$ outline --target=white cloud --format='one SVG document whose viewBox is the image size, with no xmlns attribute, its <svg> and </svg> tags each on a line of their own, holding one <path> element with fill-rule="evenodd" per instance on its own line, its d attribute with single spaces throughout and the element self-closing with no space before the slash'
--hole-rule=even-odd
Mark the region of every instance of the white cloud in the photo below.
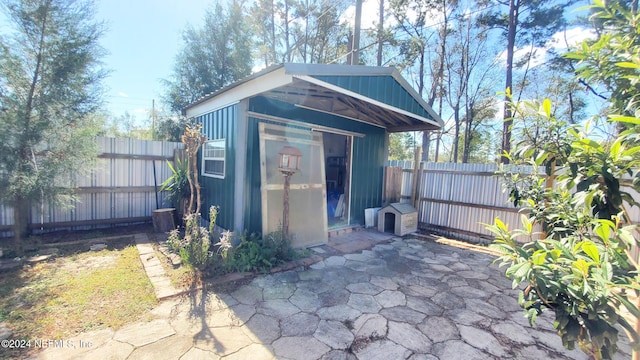
<svg viewBox="0 0 640 360">
<path fill-rule="evenodd" d="M 596 35 L 595 31 L 591 29 L 587 29 L 580 27 L 576 27 L 565 31 L 559 32 L 553 35 L 551 39 L 547 43 L 547 48 L 552 48 L 558 51 L 563 51 L 568 49 L 568 46 L 574 46 L 581 43 L 585 40 L 591 39 L 595 39 Z"/>
<path fill-rule="evenodd" d="M 531 58 L 529 67 L 532 68 L 542 64 L 546 61 L 547 50 L 543 48 L 539 47 L 535 47 L 531 48 L 530 46 L 525 48 L 520 48 L 516 47 L 514 50 L 514 63 L 524 60 L 528 57 L 530 53 L 533 53 Z M 498 54 L 498 60 L 500 64 L 504 67 L 506 66 L 507 53 L 506 50 Z"/>
<path fill-rule="evenodd" d="M 544 47 L 534 47 L 528 46 L 520 48 L 516 48 L 514 52 L 514 63 L 524 59 L 530 52 L 534 52 L 529 67 L 533 68 L 546 62 L 550 49 L 557 53 L 563 53 L 567 51 L 569 47 L 579 44 L 583 41 L 589 39 L 593 39 L 597 36 L 594 31 L 580 27 L 576 27 L 568 30 L 555 33 L 547 42 Z M 499 62 L 504 66 L 506 66 L 506 50 L 497 55 Z"/>
<path fill-rule="evenodd" d="M 118 96 L 123 97 L 129 97 L 128 94 L 127 94 L 124 92 L 120 92 L 119 91 Z"/>
</svg>

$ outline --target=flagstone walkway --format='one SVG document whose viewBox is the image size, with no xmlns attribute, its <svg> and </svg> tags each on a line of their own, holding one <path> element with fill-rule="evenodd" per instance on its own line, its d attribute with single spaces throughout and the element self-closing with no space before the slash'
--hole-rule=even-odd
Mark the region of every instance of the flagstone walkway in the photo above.
<svg viewBox="0 0 640 360">
<path fill-rule="evenodd" d="M 563 349 L 560 339 L 553 330 L 551 313 L 539 317 L 536 327 L 530 327 L 517 303 L 517 292 L 511 289 L 511 283 L 492 262 L 494 258 L 485 253 L 448 246 L 425 240 L 394 238 L 387 242 L 375 244 L 370 250 L 344 249 L 348 254 L 324 245 L 320 250 L 323 260 L 310 266 L 279 273 L 259 276 L 230 292 L 197 291 L 162 301 L 152 312 L 153 321 L 129 324 L 120 329 L 88 332 L 69 340 L 70 346 L 46 349 L 38 355 L 39 359 L 270 359 L 413 359 L 588 359 L 581 351 Z M 630 359 L 631 351 L 626 338 L 616 359 Z M 356 236 L 368 236 L 366 231 Z"/>
</svg>

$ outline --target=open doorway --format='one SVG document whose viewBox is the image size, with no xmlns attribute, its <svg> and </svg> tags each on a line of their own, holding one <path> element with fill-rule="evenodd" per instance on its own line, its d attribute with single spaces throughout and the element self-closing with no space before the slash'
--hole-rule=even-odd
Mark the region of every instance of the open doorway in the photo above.
<svg viewBox="0 0 640 360">
<path fill-rule="evenodd" d="M 348 210 L 349 192 L 349 162 L 350 138 L 344 135 L 332 133 L 323 133 L 323 139 L 325 162 L 325 171 L 326 177 L 328 226 L 329 230 L 336 229 L 347 226 L 349 218 Z"/>
</svg>

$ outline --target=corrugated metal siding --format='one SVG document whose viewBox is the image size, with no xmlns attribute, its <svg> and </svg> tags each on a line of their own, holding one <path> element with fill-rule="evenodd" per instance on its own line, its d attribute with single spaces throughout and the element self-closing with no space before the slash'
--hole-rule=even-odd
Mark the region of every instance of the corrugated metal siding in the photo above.
<svg viewBox="0 0 640 360">
<path fill-rule="evenodd" d="M 427 118 L 432 119 L 432 117 L 392 76 L 325 76 L 315 75 L 313 77 L 318 79 L 360 94 L 370 98 Z"/>
<path fill-rule="evenodd" d="M 503 189 L 500 177 L 490 175 L 498 169 L 494 164 L 426 163 L 424 169 L 420 192 L 420 198 L 433 199 L 493 207 L 515 209 L 507 194 Z M 419 223 L 425 228 L 444 235 L 478 242 L 479 237 L 469 234 L 465 234 L 454 230 L 461 230 L 479 234 L 492 238 L 492 234 L 487 231 L 484 224 L 492 224 L 497 216 L 511 229 L 521 228 L 520 214 L 510 211 L 505 211 L 429 201 L 423 199 L 419 206 Z M 403 202 L 409 202 L 413 179 L 411 170 L 404 170 L 403 175 L 402 190 Z M 636 224 L 640 223 L 640 208 L 626 204 L 626 210 L 632 223 Z M 397 166 L 412 170 L 412 161 L 388 161 L 387 166 Z M 623 185 L 622 190 L 627 192 L 635 199 L 640 199 L 640 194 L 630 187 Z M 630 255 L 640 261 L 640 248 L 634 246 Z M 519 171 L 526 172 L 534 171 L 531 167 L 522 166 Z M 533 231 L 542 232 L 541 226 L 536 226 Z M 539 171 L 544 174 L 542 166 Z M 443 230 L 443 228 L 451 229 L 451 231 Z M 431 225 L 435 225 L 442 228 L 436 228 Z"/>
<path fill-rule="evenodd" d="M 502 208 L 515 208 L 509 203 L 508 194 L 503 191 L 501 181 L 499 177 L 488 175 L 496 170 L 495 165 L 471 164 L 429 163 L 425 168 L 422 179 L 421 197 L 426 198 Z M 491 236 L 484 224 L 492 224 L 495 218 L 498 217 L 512 228 L 520 228 L 520 215 L 514 212 L 491 209 L 474 208 L 463 205 L 438 203 L 426 200 L 421 203 L 420 222 L 445 227 Z M 454 171 L 449 173 L 437 171 Z M 483 173 L 485 174 L 473 174 L 473 172 Z"/>
<path fill-rule="evenodd" d="M 77 187 L 86 188 L 76 196 L 78 200 L 67 207 L 47 203 L 44 207 L 35 206 L 30 214 L 33 224 L 48 224 L 64 222 L 77 222 L 98 220 L 151 217 L 152 210 L 156 209 L 156 199 L 154 191 L 135 192 L 121 189 L 136 186 L 154 187 L 153 171 L 154 161 L 148 160 L 134 159 L 135 156 L 158 156 L 173 158 L 175 150 L 184 146 L 180 143 L 117 138 L 97 137 L 96 141 L 100 153 L 121 155 L 129 158 L 104 158 L 98 160 L 96 169 L 86 176 L 75 176 L 74 181 Z M 155 160 L 156 178 L 158 186 L 172 174 L 165 160 Z M 0 225 L 12 225 L 14 221 L 12 208 L 7 205 L 0 205 Z M 59 229 L 68 229 L 79 230 L 110 226 L 112 225 L 84 225 L 80 224 L 39 230 L 35 229 L 35 233 Z M 164 202 L 165 193 L 158 193 L 160 207 L 169 205 Z M 11 231 L 0 232 L 0 236 L 12 236 Z M 116 189 L 113 191 L 107 191 L 93 188 L 103 188 Z"/>
<path fill-rule="evenodd" d="M 249 110 L 255 112 L 348 131 L 362 133 L 364 137 L 354 139 L 353 148 L 353 167 L 351 189 L 351 223 L 364 225 L 364 208 L 380 207 L 382 198 L 382 183 L 384 164 L 384 150 L 385 130 L 381 128 L 343 118 L 296 107 L 289 104 L 262 97 L 257 97 L 250 100 Z M 247 197 L 245 214 L 249 214 L 245 223 L 250 231 L 260 231 L 261 227 L 260 177 L 259 158 L 258 119 L 250 119 L 248 140 L 251 151 L 247 154 L 247 176 L 249 196 Z"/>
<path fill-rule="evenodd" d="M 512 229 L 521 228 L 520 215 L 512 211 L 502 210 L 498 208 L 515 209 L 507 193 L 503 191 L 501 179 L 492 175 L 497 169 L 495 165 L 491 164 L 430 163 L 426 163 L 422 175 L 420 193 L 421 200 L 418 207 L 419 215 L 419 222 L 422 227 L 448 236 L 475 241 L 481 240 L 479 236 L 462 233 L 456 230 L 482 235 L 488 238 L 492 236 L 483 224 L 492 224 L 497 216 Z M 410 202 L 409 198 L 413 181 L 413 171 L 403 171 L 402 192 L 404 202 Z M 412 169 L 412 162 L 398 162 L 390 161 L 388 166 L 400 166 L 408 169 Z M 482 208 L 477 206 L 485 206 L 494 208 Z M 461 204 L 452 204 L 446 202 L 456 202 Z"/>
<path fill-rule="evenodd" d="M 353 148 L 351 196 L 351 215 L 352 223 L 364 225 L 364 215 L 365 209 L 369 208 L 380 207 L 382 204 L 382 184 L 383 180 L 385 144 L 384 131 L 380 133 L 373 132 L 368 134 L 363 138 L 354 138 Z"/>
<path fill-rule="evenodd" d="M 233 229 L 234 225 L 235 165 L 235 155 L 237 144 L 237 117 L 238 105 L 235 104 L 203 115 L 196 119 L 203 124 L 203 133 L 207 136 L 207 140 L 226 139 L 225 160 L 225 178 L 221 179 L 204 176 L 200 176 L 200 180 L 202 187 L 202 197 L 203 205 L 201 209 L 204 217 L 208 219 L 209 206 L 219 206 L 219 211 L 216 224 L 226 229 Z"/>
<path fill-rule="evenodd" d="M 262 213 L 261 187 L 260 164 L 260 153 L 258 119 L 252 118 L 248 118 L 247 141 L 246 168 L 245 190 L 244 219 L 245 228 L 251 232 L 262 232 Z"/>
</svg>

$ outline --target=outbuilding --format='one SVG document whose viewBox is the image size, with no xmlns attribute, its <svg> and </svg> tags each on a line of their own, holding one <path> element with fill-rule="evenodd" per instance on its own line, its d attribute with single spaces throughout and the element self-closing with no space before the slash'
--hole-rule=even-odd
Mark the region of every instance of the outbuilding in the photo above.
<svg viewBox="0 0 640 360">
<path fill-rule="evenodd" d="M 283 221 L 285 178 L 281 161 L 292 156 L 299 160 L 299 171 L 290 172 L 288 197 L 289 211 L 289 230 L 295 247 L 326 243 L 329 229 L 364 224 L 364 209 L 382 206 L 383 172 L 388 152 L 389 132 L 436 130 L 442 126 L 442 121 L 394 67 L 305 64 L 283 64 L 270 67 L 208 95 L 185 108 L 185 116 L 199 120 L 208 139 L 202 150 L 201 177 L 204 210 L 213 204 L 220 207 L 217 224 L 228 230 L 268 233 L 278 230 Z"/>
</svg>

